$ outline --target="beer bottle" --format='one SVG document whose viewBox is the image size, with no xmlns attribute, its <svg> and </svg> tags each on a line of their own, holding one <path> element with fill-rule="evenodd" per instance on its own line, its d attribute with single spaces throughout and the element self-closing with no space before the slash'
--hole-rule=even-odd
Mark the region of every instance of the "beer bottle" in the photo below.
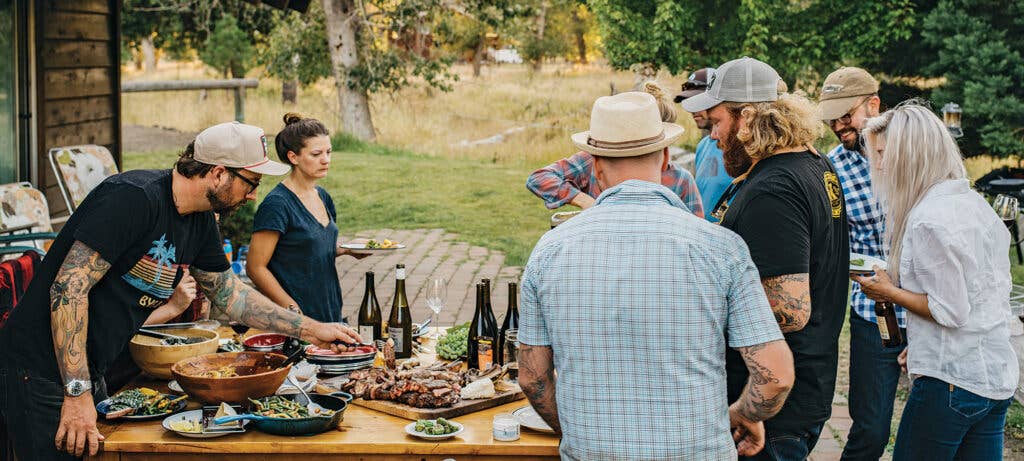
<svg viewBox="0 0 1024 461">
<path fill-rule="evenodd" d="M 506 332 L 511 329 L 518 329 L 519 323 L 519 318 L 517 298 L 517 283 L 511 281 L 508 285 L 508 304 L 504 319 L 497 338 L 498 345 L 497 350 L 497 362 L 502 365 L 515 360 L 515 358 L 506 358 Z"/>
<path fill-rule="evenodd" d="M 413 348 L 412 339 L 412 323 L 410 310 L 405 291 L 405 280 L 406 276 L 404 263 L 396 265 L 396 287 L 388 324 L 388 331 L 389 337 L 394 341 L 395 355 L 396 358 L 407 358 L 411 357 Z"/>
<path fill-rule="evenodd" d="M 898 323 L 894 306 L 890 303 L 886 302 L 875 302 L 875 311 L 877 319 L 877 324 L 884 347 L 895 347 L 904 344 L 904 342 Z"/>
<path fill-rule="evenodd" d="M 364 344 L 374 344 L 374 340 L 382 340 L 382 316 L 379 303 L 376 296 L 374 282 L 375 275 L 372 271 L 365 274 L 365 283 L 366 285 L 363 299 L 361 303 L 358 315 L 358 332 L 362 339 Z"/>
</svg>

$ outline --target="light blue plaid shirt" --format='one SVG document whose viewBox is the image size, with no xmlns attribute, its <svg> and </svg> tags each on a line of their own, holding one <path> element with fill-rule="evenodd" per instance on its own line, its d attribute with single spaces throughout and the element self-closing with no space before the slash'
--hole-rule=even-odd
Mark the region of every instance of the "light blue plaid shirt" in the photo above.
<svg viewBox="0 0 1024 461">
<path fill-rule="evenodd" d="M 545 234 L 533 250 L 522 279 L 519 339 L 524 344 L 552 347 L 557 375 L 557 402 L 563 435 L 560 450 L 563 460 L 614 460 L 735 460 L 737 455 L 730 433 L 726 392 L 725 347 L 744 347 L 783 339 L 768 303 L 757 272 L 744 241 L 733 232 L 694 216 L 671 190 L 650 182 L 631 180 L 603 192 L 593 207 Z"/>
<path fill-rule="evenodd" d="M 857 253 L 884 259 L 884 216 L 880 206 L 872 195 L 869 160 L 859 152 L 845 149 L 842 143 L 827 154 L 835 169 L 843 190 L 847 212 L 850 235 L 850 253 Z M 875 303 L 862 292 L 859 283 L 851 282 L 851 308 L 857 315 L 873 323 L 877 323 L 874 307 Z M 895 310 L 900 329 L 906 327 L 906 314 L 904 308 L 896 305 Z"/>
</svg>

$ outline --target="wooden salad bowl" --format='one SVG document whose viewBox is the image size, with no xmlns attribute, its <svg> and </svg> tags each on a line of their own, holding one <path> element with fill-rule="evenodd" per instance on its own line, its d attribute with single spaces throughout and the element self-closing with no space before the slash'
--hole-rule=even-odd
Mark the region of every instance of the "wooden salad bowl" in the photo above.
<svg viewBox="0 0 1024 461">
<path fill-rule="evenodd" d="M 193 328 L 189 329 L 161 329 L 159 332 L 188 337 L 201 337 L 207 340 L 192 344 L 170 345 L 163 345 L 160 339 L 139 334 L 134 336 L 129 343 L 129 351 L 134 361 L 146 374 L 159 379 L 167 380 L 172 379 L 171 369 L 174 364 L 184 359 L 207 354 L 215 353 L 219 345 L 219 336 L 217 332 L 203 329 Z"/>
<path fill-rule="evenodd" d="M 216 353 L 185 359 L 174 364 L 171 370 L 174 377 L 188 395 L 204 403 L 217 404 L 222 402 L 243 403 L 249 398 L 258 398 L 274 394 L 284 381 L 292 366 L 279 367 L 287 359 L 284 355 L 273 353 L 245 351 L 247 352 Z M 231 377 L 211 377 L 207 374 L 232 370 L 238 375 Z"/>
</svg>

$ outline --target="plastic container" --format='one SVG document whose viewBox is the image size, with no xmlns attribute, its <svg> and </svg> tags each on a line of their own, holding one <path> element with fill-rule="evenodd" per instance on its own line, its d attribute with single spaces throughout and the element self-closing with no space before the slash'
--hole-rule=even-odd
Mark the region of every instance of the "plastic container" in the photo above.
<svg viewBox="0 0 1024 461">
<path fill-rule="evenodd" d="M 509 413 L 500 413 L 493 416 L 492 431 L 492 436 L 495 441 L 517 441 L 520 437 L 520 426 L 518 421 Z"/>
</svg>

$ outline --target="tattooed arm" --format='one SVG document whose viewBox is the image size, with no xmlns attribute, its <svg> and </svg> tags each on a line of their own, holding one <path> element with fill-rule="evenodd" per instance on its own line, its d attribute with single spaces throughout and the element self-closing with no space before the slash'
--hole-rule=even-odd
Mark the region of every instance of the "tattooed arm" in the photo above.
<svg viewBox="0 0 1024 461">
<path fill-rule="evenodd" d="M 98 254 L 80 241 L 75 241 L 69 250 L 50 288 L 51 330 L 58 368 L 64 384 L 72 380 L 90 381 L 86 346 L 88 326 L 89 292 L 106 273 L 111 266 Z M 87 447 L 90 454 L 95 454 L 102 438 L 96 427 L 96 414 L 91 392 L 86 392 L 77 397 L 65 396 L 55 440 L 56 447 L 80 457 Z"/>
<path fill-rule="evenodd" d="M 728 408 L 734 441 L 738 442 L 737 449 L 741 456 L 751 456 L 762 450 L 764 443 L 764 432 L 763 421 L 775 415 L 782 407 L 794 382 L 794 370 L 792 354 L 784 340 L 778 340 L 738 349 L 749 371 L 748 382 L 740 398 Z"/>
<path fill-rule="evenodd" d="M 787 333 L 803 330 L 809 320 L 812 306 L 810 295 L 809 274 L 802 273 L 763 278 L 762 284 L 773 312 L 782 332 Z"/>
<path fill-rule="evenodd" d="M 348 343 L 358 343 L 362 341 L 353 330 L 339 324 L 318 322 L 301 314 L 279 306 L 257 291 L 242 282 L 230 271 L 220 272 L 207 272 L 192 268 L 191 272 L 200 290 L 204 292 L 211 302 L 211 317 L 225 316 L 231 320 L 259 329 L 279 333 L 309 341 L 320 347 L 339 349 L 337 345 L 332 345 L 333 341 L 338 340 Z"/>
<path fill-rule="evenodd" d="M 554 374 L 553 353 L 551 346 L 535 346 L 520 344 L 518 366 L 519 364 L 519 383 L 532 406 L 542 418 L 556 433 L 561 434 L 556 398 L 556 382 Z"/>
</svg>

